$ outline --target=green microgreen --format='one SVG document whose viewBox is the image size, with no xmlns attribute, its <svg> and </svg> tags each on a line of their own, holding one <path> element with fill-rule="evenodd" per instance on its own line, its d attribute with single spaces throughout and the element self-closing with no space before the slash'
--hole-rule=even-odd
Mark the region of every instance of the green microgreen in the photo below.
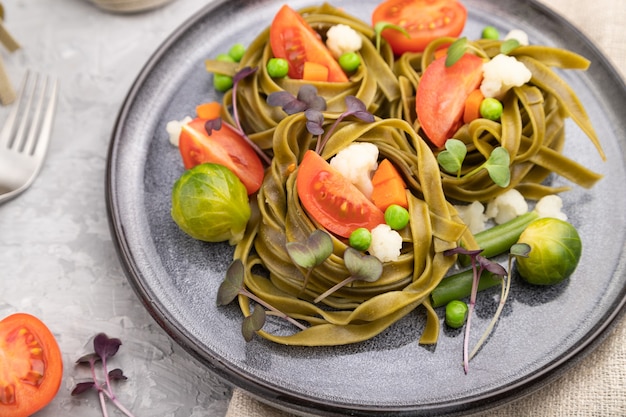
<svg viewBox="0 0 626 417">
<path fill-rule="evenodd" d="M 468 255 L 471 259 L 471 262 L 473 274 L 472 287 L 470 296 L 469 309 L 465 331 L 464 339 L 463 354 L 464 371 L 467 374 L 469 370 L 469 340 L 472 314 L 475 307 L 479 281 L 483 271 L 488 271 L 495 275 L 503 277 L 507 275 L 507 271 L 499 264 L 488 259 L 480 255 L 482 250 L 470 250 L 460 247 L 444 251 L 444 255 L 448 256 L 458 254 Z"/>
<path fill-rule="evenodd" d="M 456 173 L 458 178 L 460 177 L 462 164 L 467 154 L 467 148 L 464 142 L 457 139 L 452 138 L 445 141 L 445 150 L 441 151 L 437 156 L 437 159 L 441 167 L 446 171 L 450 173 Z"/>
<path fill-rule="evenodd" d="M 286 243 L 286 249 L 293 262 L 303 268 L 307 269 L 303 284 L 303 290 L 307 286 L 310 275 L 315 267 L 323 263 L 333 252 L 333 244 L 330 235 L 325 231 L 317 229 L 309 236 L 306 242 L 290 242 Z"/>
<path fill-rule="evenodd" d="M 490 177 L 497 185 L 504 188 L 508 186 L 510 182 L 510 156 L 508 151 L 502 147 L 495 147 L 493 150 L 488 159 L 482 164 L 466 175 L 467 177 L 475 174 L 483 169 L 487 170 Z"/>
<path fill-rule="evenodd" d="M 376 51 L 380 52 L 381 41 L 382 36 L 382 32 L 387 29 L 395 30 L 400 32 L 410 39 L 410 35 L 407 30 L 403 27 L 387 22 L 378 22 L 374 27 L 375 35 L 375 39 Z"/>
<path fill-rule="evenodd" d="M 461 59 L 466 52 L 468 48 L 468 41 L 466 37 L 461 37 L 455 41 L 448 47 L 445 64 L 446 67 L 450 67 L 456 63 L 457 61 Z"/>
<path fill-rule="evenodd" d="M 359 251 L 351 247 L 347 247 L 344 253 L 344 263 L 350 274 L 350 276 L 333 286 L 315 299 L 313 303 L 318 303 L 339 289 L 357 280 L 369 282 L 374 282 L 379 279 L 382 274 L 383 269 L 381 261 L 377 258 L 373 256 L 360 253 Z"/>
<path fill-rule="evenodd" d="M 236 259 L 230 265 L 226 273 L 224 281 L 220 285 L 217 295 L 217 305 L 220 306 L 230 304 L 239 295 L 244 296 L 256 302 L 257 304 L 250 316 L 245 317 L 242 324 L 242 334 L 247 341 L 251 340 L 253 334 L 262 328 L 265 322 L 266 312 L 256 311 L 265 308 L 275 315 L 286 320 L 302 330 L 307 329 L 304 325 L 277 309 L 247 290 L 244 283 L 245 273 L 245 269 L 243 263 L 240 259 Z"/>
<path fill-rule="evenodd" d="M 509 54 L 511 52 L 515 49 L 519 47 L 520 45 L 519 41 L 516 39 L 510 39 L 503 41 L 500 48 L 500 52 L 505 55 Z"/>
<path fill-rule="evenodd" d="M 91 381 L 77 383 L 70 394 L 74 396 L 80 395 L 93 389 L 98 393 L 103 416 L 108 417 L 108 412 L 106 406 L 105 397 L 109 399 L 122 413 L 128 417 L 133 417 L 133 414 L 125 407 L 121 404 L 119 400 L 113 392 L 111 383 L 114 381 L 123 381 L 127 379 L 122 370 L 118 368 L 108 371 L 108 359 L 112 358 L 118 351 L 122 343 L 120 339 L 116 338 L 109 338 L 105 333 L 100 333 L 93 339 L 94 352 L 84 355 L 75 362 L 79 365 L 86 365 L 90 367 L 92 377 Z M 96 375 L 96 363 L 100 363 L 104 381 L 102 383 Z"/>
</svg>

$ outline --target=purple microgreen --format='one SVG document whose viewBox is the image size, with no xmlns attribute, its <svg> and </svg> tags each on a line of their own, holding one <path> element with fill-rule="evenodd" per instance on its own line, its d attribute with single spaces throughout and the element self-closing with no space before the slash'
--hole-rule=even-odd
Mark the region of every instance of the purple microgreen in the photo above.
<svg viewBox="0 0 626 417">
<path fill-rule="evenodd" d="M 377 258 L 373 256 L 363 254 L 354 248 L 348 247 L 344 253 L 344 263 L 350 274 L 350 276 L 330 288 L 315 299 L 313 303 L 318 303 L 341 288 L 357 280 L 369 282 L 374 282 L 379 279 L 382 274 L 383 269 L 381 261 Z"/>
<path fill-rule="evenodd" d="M 207 120 L 205 124 L 205 131 L 206 129 L 208 135 L 210 136 L 211 135 L 213 130 L 219 131 L 221 129 L 222 123 L 222 119 L 221 117 L 217 117 L 216 119 Z"/>
<path fill-rule="evenodd" d="M 386 29 L 390 29 L 398 31 L 404 34 L 408 38 L 410 38 L 410 35 L 407 30 L 403 27 L 387 22 L 382 21 L 378 23 L 374 26 L 376 43 L 376 50 L 380 53 L 380 46 L 382 38 L 382 32 Z"/>
<path fill-rule="evenodd" d="M 503 276 L 500 300 L 498 306 L 490 323 L 472 351 L 469 356 L 470 361 L 474 357 L 491 333 L 499 318 L 510 293 L 511 281 L 511 275 L 506 273 L 501 276 Z M 527 257 L 530 250 L 530 246 L 524 243 L 515 244 L 510 248 L 508 260 L 508 270 L 512 272 L 512 262 L 514 257 Z"/>
<path fill-rule="evenodd" d="M 91 390 L 95 390 L 98 394 L 103 417 L 108 417 L 108 413 L 106 405 L 105 397 L 109 399 L 122 413 L 128 417 L 134 417 L 132 413 L 122 405 L 112 390 L 111 382 L 126 380 L 127 378 L 123 373 L 121 369 L 117 368 L 109 372 L 107 368 L 107 360 L 116 355 L 122 343 L 120 339 L 116 338 L 109 338 L 105 333 L 99 333 L 94 338 L 93 342 L 94 352 L 84 355 L 75 362 L 79 365 L 89 364 L 91 373 L 92 381 L 81 382 L 76 384 L 71 393 L 72 396 L 80 395 Z M 101 370 L 104 376 L 104 382 L 99 381 L 96 371 L 95 363 L 101 363 Z"/>
<path fill-rule="evenodd" d="M 238 134 L 243 137 L 245 141 L 249 144 L 267 166 L 271 164 L 271 159 L 255 142 L 251 140 L 242 128 L 238 112 L 237 99 L 237 91 L 239 82 L 257 71 L 258 67 L 245 67 L 239 71 L 233 76 L 232 99 L 232 105 L 233 119 L 235 123 L 233 127 Z"/>
<path fill-rule="evenodd" d="M 486 169 L 493 182 L 499 186 L 505 188 L 510 184 L 510 155 L 507 149 L 502 147 L 495 147 L 489 157 L 484 163 L 465 175 L 465 178 L 475 174 L 483 169 Z"/>
<path fill-rule="evenodd" d="M 294 96 L 290 93 L 286 91 L 278 91 L 272 93 L 267 96 L 266 102 L 271 106 L 280 106 L 284 112 L 290 115 L 298 113 L 305 111 L 308 107 L 307 103 L 299 100 Z"/>
<path fill-rule="evenodd" d="M 312 135 L 316 135 L 321 136 L 324 132 L 323 126 L 324 120 L 324 116 L 322 112 L 314 109 L 307 109 L 304 114 L 307 120 L 306 125 L 307 129 Z"/>
<path fill-rule="evenodd" d="M 456 254 L 465 255 L 472 257 L 474 257 L 480 254 L 483 250 L 481 249 L 473 250 L 469 250 L 463 247 L 459 246 L 455 247 L 455 248 L 444 251 L 444 255 L 447 256 L 451 256 Z"/>
<path fill-rule="evenodd" d="M 235 259 L 230 265 L 228 269 L 224 280 L 220 285 L 217 296 L 217 305 L 226 305 L 233 301 L 239 295 L 244 296 L 264 307 L 272 312 L 277 316 L 286 320 L 302 330 L 307 329 L 304 325 L 289 316 L 263 300 L 245 288 L 245 269 L 243 263 L 240 259 Z M 242 326 L 248 326 L 245 322 Z"/>
<path fill-rule="evenodd" d="M 346 111 L 339 115 L 339 116 L 326 133 L 323 139 L 319 140 L 316 147 L 316 153 L 321 153 L 324 147 L 339 124 L 346 118 L 350 116 L 353 116 L 365 122 L 373 122 L 376 118 L 368 112 L 364 103 L 355 96 L 350 95 L 345 97 Z"/>
<path fill-rule="evenodd" d="M 325 111 L 327 108 L 327 104 L 325 99 L 317 94 L 317 88 L 312 85 L 306 84 L 299 88 L 297 99 L 302 102 L 306 103 L 307 109 L 311 109 L 321 111 Z"/>
<path fill-rule="evenodd" d="M 464 142 L 457 139 L 452 138 L 445 141 L 445 150 L 441 151 L 437 156 L 437 160 L 440 166 L 448 173 L 455 173 L 459 179 L 460 178 L 462 165 L 467 153 L 467 147 Z"/>
<path fill-rule="evenodd" d="M 303 282 L 302 290 L 306 288 L 313 268 L 324 262 L 333 252 L 333 244 L 330 235 L 325 231 L 317 229 L 309 236 L 306 242 L 290 242 L 286 243 L 286 249 L 293 262 L 303 268 L 307 269 Z"/>
<path fill-rule="evenodd" d="M 519 41 L 516 39 L 508 39 L 501 44 L 500 51 L 502 54 L 507 55 L 515 49 L 519 47 L 520 45 Z"/>
<path fill-rule="evenodd" d="M 244 338 L 247 342 L 251 341 L 254 335 L 257 331 L 261 330 L 265 323 L 266 319 L 266 311 L 258 305 L 252 312 L 249 316 L 245 317 L 242 324 L 242 334 Z"/>
</svg>

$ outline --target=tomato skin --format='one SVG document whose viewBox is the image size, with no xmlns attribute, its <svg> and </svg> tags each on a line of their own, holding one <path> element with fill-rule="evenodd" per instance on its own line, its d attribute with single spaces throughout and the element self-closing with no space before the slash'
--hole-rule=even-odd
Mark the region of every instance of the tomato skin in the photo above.
<svg viewBox="0 0 626 417">
<path fill-rule="evenodd" d="M 285 59 L 289 62 L 289 77 L 296 79 L 303 79 L 304 61 L 313 62 L 327 67 L 329 71 L 328 82 L 349 82 L 348 78 L 338 63 L 317 34 L 300 14 L 288 6 L 284 4 L 275 16 L 270 28 L 270 44 L 274 57 Z"/>
<path fill-rule="evenodd" d="M 402 32 L 388 28 L 382 32 L 382 36 L 390 45 L 396 55 L 400 55 L 406 52 L 422 52 L 431 41 L 437 38 L 447 36 L 456 37 L 463 31 L 467 18 L 467 11 L 463 5 L 455 0 L 387 0 L 377 6 L 372 15 L 373 26 L 382 21 L 404 27 L 411 37 L 407 38 Z"/>
<path fill-rule="evenodd" d="M 438 147 L 444 146 L 446 140 L 461 126 L 465 102 L 470 93 L 478 88 L 482 80 L 482 59 L 466 52 L 453 66 L 445 67 L 446 56 L 437 59 L 428 66 L 420 79 L 416 94 L 416 110 L 418 119 L 424 132 L 432 143 Z"/>
<path fill-rule="evenodd" d="M 385 222 L 383 212 L 379 209 L 357 188 L 320 156 L 310 149 L 305 154 L 298 170 L 296 184 L 298 195 L 303 206 L 310 216 L 329 231 L 343 237 L 348 237 L 357 228 L 364 227 L 369 230 Z"/>
<path fill-rule="evenodd" d="M 242 182 L 245 186 L 249 195 L 257 191 L 261 186 L 264 176 L 264 167 L 259 157 L 251 146 L 247 143 L 245 139 L 226 123 L 222 123 L 220 130 L 212 130 L 211 135 L 207 133 L 205 126 L 206 120 L 197 118 L 182 127 L 179 139 L 179 148 L 185 168 L 189 169 L 199 164 L 208 162 L 220 164 L 230 169 Z"/>
<path fill-rule="evenodd" d="M 31 315 L 24 313 L 17 313 L 4 318 L 0 323 L 0 416 L 27 417 L 42 409 L 52 401 L 59 389 L 62 380 L 63 368 L 62 356 L 58 345 L 53 335 L 43 322 Z"/>
</svg>

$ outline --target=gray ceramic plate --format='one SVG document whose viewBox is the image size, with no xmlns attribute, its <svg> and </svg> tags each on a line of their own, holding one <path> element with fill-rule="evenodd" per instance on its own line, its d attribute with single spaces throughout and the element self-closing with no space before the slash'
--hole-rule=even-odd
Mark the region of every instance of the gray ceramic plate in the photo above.
<svg viewBox="0 0 626 417">
<path fill-rule="evenodd" d="M 269 1 L 225 1 L 209 5 L 178 29 L 155 53 L 140 74 L 123 105 L 111 141 L 107 178 L 107 196 L 111 228 L 125 270 L 140 299 L 158 322 L 178 342 L 220 376 L 272 404 L 301 413 L 333 415 L 381 415 L 452 414 L 491 408 L 543 387 L 591 349 L 615 321 L 624 306 L 626 289 L 625 256 L 626 217 L 625 126 L 626 86 L 595 47 L 567 22 L 547 9 L 531 1 L 507 0 L 465 0 L 470 15 L 465 35 L 475 39 L 487 23 L 505 32 L 518 27 L 529 33 L 533 43 L 559 46 L 579 52 L 594 62 L 588 73 L 564 73 L 588 110 L 610 160 L 603 164 L 586 138 L 572 125 L 567 125 L 567 154 L 607 176 L 591 190 L 576 188 L 564 195 L 565 208 L 582 237 L 585 249 L 579 268 L 566 284 L 539 290 L 515 280 L 512 296 L 492 337 L 472 362 L 469 376 L 463 374 L 461 363 L 462 333 L 445 331 L 435 348 L 417 344 L 423 319 L 418 311 L 369 342 L 346 347 L 328 348 L 283 347 L 258 339 L 246 344 L 240 334 L 241 315 L 237 308 L 216 308 L 216 291 L 232 256 L 228 245 L 213 245 L 192 240 L 181 232 L 170 218 L 170 188 L 183 170 L 178 153 L 167 141 L 165 122 L 193 113 L 195 105 L 215 96 L 202 60 L 220 53 L 236 42 L 248 43 L 266 26 L 283 2 Z M 497 299 L 496 291 L 481 295 L 475 327 L 477 339 L 493 313 Z M 349 0 L 340 3 L 349 12 L 367 21 L 378 0 Z M 312 2 L 296 1 L 289 3 L 296 9 Z"/>
</svg>

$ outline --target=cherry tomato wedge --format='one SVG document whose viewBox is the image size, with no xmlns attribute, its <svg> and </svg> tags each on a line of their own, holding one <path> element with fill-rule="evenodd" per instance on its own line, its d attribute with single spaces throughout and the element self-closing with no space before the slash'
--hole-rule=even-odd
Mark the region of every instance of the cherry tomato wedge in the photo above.
<svg viewBox="0 0 626 417">
<path fill-rule="evenodd" d="M 363 227 L 370 230 L 380 224 L 385 222 L 383 212 L 379 209 L 355 186 L 314 151 L 309 150 L 305 154 L 297 172 L 296 187 L 301 203 L 310 216 L 329 231 L 343 237 L 349 237 L 352 232 L 358 228 Z"/>
<path fill-rule="evenodd" d="M 323 43 L 318 33 L 314 31 L 301 15 L 285 4 L 275 16 L 270 28 L 270 44 L 274 57 L 287 60 L 289 64 L 289 78 L 298 79 L 303 79 L 304 63 L 308 61 L 325 66 L 329 69 L 328 82 L 347 82 L 348 78 L 338 63 Z"/>
<path fill-rule="evenodd" d="M 387 29 L 382 32 L 382 36 L 390 45 L 395 54 L 400 55 L 405 52 L 422 52 L 433 39 L 445 36 L 457 37 L 462 31 L 467 19 L 467 11 L 462 4 L 454 0 L 387 0 L 379 5 L 373 12 L 372 19 L 374 25 L 381 22 L 387 22 L 404 28 L 409 33 L 410 37 L 397 30 Z"/>
<path fill-rule="evenodd" d="M 445 67 L 446 56 L 437 59 L 428 66 L 420 79 L 416 94 L 416 110 L 418 119 L 422 129 L 432 143 L 438 147 L 442 147 L 447 139 L 461 126 L 465 102 L 470 93 L 478 88 L 482 80 L 483 74 L 482 68 L 483 60 L 475 55 L 467 53 L 451 67 Z"/>
<path fill-rule="evenodd" d="M 182 126 L 179 141 L 179 148 L 185 168 L 189 169 L 199 164 L 208 162 L 220 164 L 230 169 L 242 182 L 245 186 L 249 195 L 255 192 L 260 188 L 264 175 L 263 165 L 259 157 L 246 140 L 227 124 L 223 122 L 219 130 L 213 130 L 209 136 L 205 127 L 206 120 L 197 118 Z"/>
<path fill-rule="evenodd" d="M 63 369 L 62 356 L 58 345 L 53 335 L 43 322 L 31 315 L 20 312 L 7 317 L 0 322 L 0 416 L 23 417 L 29 416 L 40 410 L 52 401 L 59 389 L 62 379 Z"/>
</svg>

